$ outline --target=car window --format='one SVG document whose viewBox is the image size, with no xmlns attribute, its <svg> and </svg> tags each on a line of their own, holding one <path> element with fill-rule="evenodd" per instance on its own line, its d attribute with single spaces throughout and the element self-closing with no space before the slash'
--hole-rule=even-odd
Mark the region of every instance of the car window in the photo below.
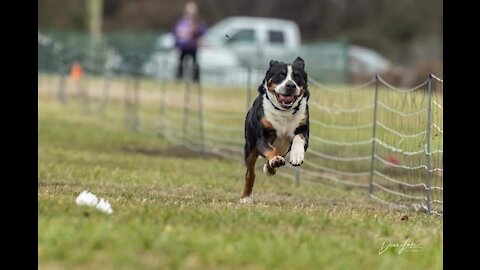
<svg viewBox="0 0 480 270">
<path fill-rule="evenodd" d="M 235 34 L 228 40 L 229 43 L 244 42 L 252 43 L 255 42 L 255 38 L 254 31 L 253 29 L 243 29 L 241 30 L 240 30 Z"/>
<path fill-rule="evenodd" d="M 281 31 L 269 30 L 268 32 L 269 42 L 271 43 L 284 44 L 285 42 L 284 37 L 284 33 Z"/>
</svg>

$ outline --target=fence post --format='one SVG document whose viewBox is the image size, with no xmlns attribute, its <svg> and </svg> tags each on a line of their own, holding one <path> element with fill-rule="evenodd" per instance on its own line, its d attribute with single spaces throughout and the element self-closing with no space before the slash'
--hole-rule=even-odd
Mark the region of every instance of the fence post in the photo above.
<svg viewBox="0 0 480 270">
<path fill-rule="evenodd" d="M 86 76 L 85 75 L 80 79 L 79 79 L 74 83 L 76 84 L 77 92 L 80 102 L 80 106 L 83 106 L 84 111 L 86 107 L 86 97 L 84 89 L 84 85 L 83 84 L 84 80 L 86 80 Z"/>
<path fill-rule="evenodd" d="M 65 92 L 66 76 L 62 71 L 61 73 L 59 83 L 58 92 L 57 96 L 61 103 L 66 104 L 67 102 Z"/>
<path fill-rule="evenodd" d="M 160 112 L 159 127 L 158 136 L 164 136 L 165 126 L 165 115 L 166 109 L 165 111 L 166 101 L 166 76 L 162 72 L 160 76 L 161 80 L 161 87 L 160 92 L 161 90 L 160 108 Z M 166 68 L 167 64 L 165 59 L 162 59 L 163 65 L 160 67 L 157 64 L 157 68 L 161 68 Z M 161 73 L 156 73 L 159 74 Z"/>
<path fill-rule="evenodd" d="M 350 81 L 349 74 L 350 76 L 349 67 L 349 62 L 348 49 L 349 45 L 347 39 L 344 37 L 341 38 L 341 43 L 343 55 L 343 77 L 344 83 L 350 83 Z"/>
<path fill-rule="evenodd" d="M 295 179 L 295 183 L 296 187 L 299 187 L 300 185 L 300 176 L 301 170 L 300 166 L 297 166 L 296 168 Z"/>
<path fill-rule="evenodd" d="M 373 121 L 372 136 L 371 161 L 370 170 L 369 185 L 368 196 L 371 197 L 372 192 L 373 176 L 374 172 L 375 154 L 376 131 L 377 113 L 378 93 L 378 89 L 379 81 L 378 74 L 376 74 L 375 77 L 375 83 L 374 104 Z"/>
<path fill-rule="evenodd" d="M 128 77 L 125 77 L 124 94 L 124 123 L 129 129 L 130 125 L 130 110 L 129 85 Z"/>
<path fill-rule="evenodd" d="M 198 83 L 198 89 L 197 94 L 198 96 L 199 124 L 200 141 L 201 153 L 203 157 L 205 154 L 205 149 L 204 130 L 204 123 L 203 104 L 203 93 L 200 78 L 197 83 Z"/>
<path fill-rule="evenodd" d="M 66 104 L 65 88 L 67 72 L 66 70 L 64 74 L 64 68 L 66 65 L 63 60 L 63 59 L 59 57 L 61 59 L 57 60 L 58 62 L 58 70 L 60 75 L 58 87 L 57 92 L 57 98 L 61 103 Z"/>
<path fill-rule="evenodd" d="M 188 117 L 189 111 L 188 109 L 190 89 L 191 70 L 189 69 L 185 69 L 185 67 L 189 67 L 190 69 L 190 65 L 187 66 L 186 63 L 188 61 L 184 61 L 183 65 L 183 76 L 185 79 L 185 85 L 184 102 L 183 119 L 182 140 L 182 144 L 185 148 L 186 146 L 188 131 Z M 188 71 L 186 75 L 185 71 Z"/>
<path fill-rule="evenodd" d="M 37 86 L 39 93 L 41 90 L 41 76 L 40 71 L 38 68 L 37 75 L 38 73 L 37 78 Z"/>
<path fill-rule="evenodd" d="M 246 110 L 248 111 L 250 107 L 251 103 L 251 66 L 247 67 L 247 80 L 246 97 Z"/>
<path fill-rule="evenodd" d="M 85 73 L 84 74 L 84 75 L 81 81 L 83 81 L 79 84 L 81 85 L 81 90 L 84 103 L 84 109 L 88 114 L 90 111 L 90 98 L 89 93 L 90 91 L 91 77 Z"/>
<path fill-rule="evenodd" d="M 99 108 L 99 112 L 102 114 L 105 113 L 106 108 L 108 103 L 109 95 L 110 77 L 111 76 L 110 71 L 107 67 L 105 71 L 104 77 L 103 94 L 101 103 Z"/>
<path fill-rule="evenodd" d="M 426 175 L 425 179 L 426 185 L 426 203 L 427 209 L 429 214 L 431 214 L 430 195 L 430 144 L 431 122 L 431 110 L 432 100 L 432 74 L 430 74 L 428 80 L 428 103 L 427 116 L 426 139 L 425 151 L 426 157 L 425 155 L 426 161 Z"/>
<path fill-rule="evenodd" d="M 45 92 L 49 94 L 52 94 L 53 96 L 53 93 L 50 93 L 49 85 L 50 83 L 50 79 L 51 75 L 50 72 L 46 72 L 44 80 L 45 88 Z"/>
<path fill-rule="evenodd" d="M 138 131 L 140 123 L 139 110 L 140 95 L 139 90 L 141 78 L 139 74 L 136 74 L 134 78 L 134 103 L 133 114 L 133 127 L 134 131 Z"/>
</svg>

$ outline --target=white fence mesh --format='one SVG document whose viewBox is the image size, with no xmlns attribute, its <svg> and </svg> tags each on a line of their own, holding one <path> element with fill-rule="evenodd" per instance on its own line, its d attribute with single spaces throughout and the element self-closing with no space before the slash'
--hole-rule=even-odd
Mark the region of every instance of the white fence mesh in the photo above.
<svg viewBox="0 0 480 270">
<path fill-rule="evenodd" d="M 321 187 L 350 186 L 367 190 L 370 198 L 394 207 L 425 211 L 441 215 L 443 211 L 443 80 L 431 75 L 426 81 L 411 89 L 398 89 L 377 76 L 365 84 L 357 86 L 345 86 L 323 85 L 309 76 L 310 102 L 310 144 L 303 164 L 299 169 L 288 165 L 279 170 L 279 175 L 295 180 L 296 184 L 303 184 Z M 189 82 L 177 83 L 160 79 L 146 79 L 140 75 L 123 75 L 104 70 L 97 72 L 86 70 L 83 80 L 74 82 L 65 73 L 49 74 L 39 72 L 39 91 L 48 91 L 66 104 L 72 99 L 80 101 L 86 111 L 98 107 L 101 114 L 114 107 L 121 108 L 125 125 L 134 130 L 162 135 L 174 144 L 182 145 L 196 151 L 212 153 L 243 162 L 243 128 L 246 111 L 257 94 L 256 88 L 261 82 L 251 80 L 258 77 L 247 75 L 246 87 L 205 85 Z"/>
</svg>

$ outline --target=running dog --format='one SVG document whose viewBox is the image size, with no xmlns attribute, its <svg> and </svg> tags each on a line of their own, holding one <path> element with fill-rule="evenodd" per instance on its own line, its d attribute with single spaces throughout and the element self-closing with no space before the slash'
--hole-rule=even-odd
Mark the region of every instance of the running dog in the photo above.
<svg viewBox="0 0 480 270">
<path fill-rule="evenodd" d="M 286 164 L 285 158 L 289 153 L 289 161 L 294 167 L 302 164 L 308 147 L 309 129 L 309 119 L 308 102 L 310 94 L 307 85 L 307 74 L 305 70 L 305 64 L 303 58 L 297 57 L 292 64 L 271 60 L 264 79 L 258 90 L 259 94 L 246 115 L 244 133 L 245 138 L 244 155 L 246 165 L 245 184 L 240 202 L 251 202 L 255 176 L 255 166 L 258 156 L 265 158 L 266 162 L 263 167 L 264 173 L 269 176 L 276 175 L 276 169 Z"/>
</svg>

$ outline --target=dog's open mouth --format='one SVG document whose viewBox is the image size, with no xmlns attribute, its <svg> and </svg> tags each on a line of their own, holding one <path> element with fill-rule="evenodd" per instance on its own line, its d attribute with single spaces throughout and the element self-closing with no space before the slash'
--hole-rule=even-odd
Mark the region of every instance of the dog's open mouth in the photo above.
<svg viewBox="0 0 480 270">
<path fill-rule="evenodd" d="M 293 105 L 296 99 L 296 98 L 293 94 L 289 95 L 279 94 L 281 93 L 275 93 L 276 97 L 278 101 L 281 105 L 282 107 L 287 108 L 291 108 Z"/>
</svg>

